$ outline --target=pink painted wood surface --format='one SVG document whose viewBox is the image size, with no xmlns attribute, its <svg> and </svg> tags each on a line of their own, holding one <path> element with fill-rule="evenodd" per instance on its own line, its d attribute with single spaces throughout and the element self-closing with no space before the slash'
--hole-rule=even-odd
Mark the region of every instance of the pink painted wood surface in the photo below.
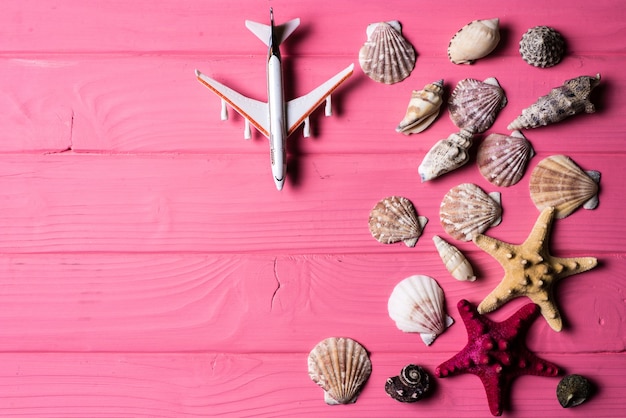
<svg viewBox="0 0 626 418">
<path fill-rule="evenodd" d="M 431 370 L 463 347 L 467 335 L 454 305 L 463 297 L 477 304 L 502 279 L 502 267 L 472 244 L 455 242 L 467 255 L 480 277 L 475 283 L 457 282 L 444 269 L 430 239 L 435 235 L 447 237 L 437 220 L 440 201 L 449 188 L 466 181 L 503 194 L 504 222 L 487 234 L 509 242 L 523 242 L 538 213 L 528 195 L 529 172 L 543 157 L 567 153 L 583 168 L 602 171 L 600 206 L 594 211 L 580 210 L 555 224 L 550 249 L 558 256 L 596 255 L 601 262 L 595 270 L 566 279 L 556 287 L 556 298 L 566 322 L 562 333 L 554 333 L 540 317 L 531 327 L 528 347 L 572 373 L 587 375 L 599 389 L 590 402 L 569 411 L 560 408 L 554 394 L 558 379 L 522 376 L 513 385 L 505 417 L 620 416 L 624 410 L 626 284 L 624 206 L 625 59 L 626 6 L 619 0 L 577 1 L 473 2 L 357 1 L 331 3 L 275 1 L 264 4 L 247 0 L 223 2 L 187 1 L 84 2 L 4 1 L 0 18 L 0 324 L 0 416 L 287 416 L 490 416 L 482 385 L 474 375 L 435 380 L 436 393 L 416 405 L 401 405 L 384 394 L 384 381 L 412 361 Z M 448 94 L 460 79 L 497 77 L 510 100 L 489 132 L 506 133 L 506 125 L 525 107 L 569 77 L 602 73 L 602 83 L 592 96 L 598 112 L 525 133 L 537 152 L 520 184 L 508 189 L 491 186 L 478 172 L 474 159 L 465 167 L 430 183 L 420 184 L 416 168 L 432 144 L 456 130 L 445 110 L 428 131 L 407 138 L 393 131 L 405 111 L 411 90 L 444 77 Z M 283 192 L 276 192 L 270 176 L 267 143 L 259 134 L 244 142 L 241 117 L 219 122 L 219 100 L 193 78 L 195 67 L 252 97 L 265 99 L 264 46 L 244 28 L 244 19 L 266 22 L 270 5 L 279 23 L 299 16 L 303 23 L 283 48 L 288 97 L 302 95 L 356 59 L 368 23 L 399 18 L 418 55 L 416 69 L 406 81 L 392 86 L 375 84 L 358 69 L 334 97 L 335 117 L 326 119 L 320 110 L 313 115 L 313 138 L 290 137 L 288 181 Z M 374 373 L 355 405 L 331 407 L 322 402 L 322 391 L 307 377 L 306 355 L 319 340 L 334 335 L 351 336 L 370 350 Z M 414 273 L 435 277 L 445 290 L 448 312 L 457 322 L 427 348 L 416 335 L 399 332 L 387 314 L 387 299 L 395 283 Z M 378 199 L 393 194 L 407 196 L 430 221 L 415 248 L 377 243 L 366 228 L 369 211 Z M 473 18 L 501 18 L 502 42 L 493 54 L 471 66 L 454 66 L 445 55 L 451 35 Z M 517 42 L 529 26 L 552 25 L 566 37 L 569 55 L 557 67 L 541 70 L 529 66 L 518 57 Z M 516 299 L 489 316 L 499 321 L 528 300 Z"/>
</svg>

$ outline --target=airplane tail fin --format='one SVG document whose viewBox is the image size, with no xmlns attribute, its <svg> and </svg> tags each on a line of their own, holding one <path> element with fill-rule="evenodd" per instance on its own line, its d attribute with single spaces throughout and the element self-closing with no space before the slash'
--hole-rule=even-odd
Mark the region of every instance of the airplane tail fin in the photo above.
<svg viewBox="0 0 626 418">
<path fill-rule="evenodd" d="M 296 18 L 281 25 L 274 26 L 274 34 L 275 38 L 274 40 L 275 46 L 279 45 L 285 41 L 295 30 L 300 25 L 300 19 Z M 247 20 L 245 22 L 246 27 L 262 41 L 268 46 L 270 46 L 271 36 L 271 26 Z"/>
</svg>

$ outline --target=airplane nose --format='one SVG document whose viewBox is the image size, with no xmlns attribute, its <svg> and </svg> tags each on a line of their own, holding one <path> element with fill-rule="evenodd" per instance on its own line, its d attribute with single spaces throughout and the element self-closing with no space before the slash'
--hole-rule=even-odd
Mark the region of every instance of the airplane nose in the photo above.
<svg viewBox="0 0 626 418">
<path fill-rule="evenodd" d="M 284 175 L 283 178 L 279 179 L 276 177 L 274 177 L 276 187 L 278 191 L 282 190 L 284 183 Z"/>
</svg>

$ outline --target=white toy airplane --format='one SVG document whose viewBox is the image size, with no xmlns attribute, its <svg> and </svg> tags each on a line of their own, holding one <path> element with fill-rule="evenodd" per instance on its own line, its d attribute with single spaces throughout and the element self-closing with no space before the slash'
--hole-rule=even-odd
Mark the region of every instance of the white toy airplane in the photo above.
<svg viewBox="0 0 626 418">
<path fill-rule="evenodd" d="M 295 19 L 278 26 L 274 25 L 272 8 L 270 11 L 270 26 L 250 21 L 245 22 L 246 27 L 268 46 L 267 77 L 268 103 L 246 97 L 196 70 L 197 79 L 222 99 L 221 120 L 227 120 L 226 102 L 245 118 L 244 139 L 251 138 L 250 123 L 269 139 L 272 172 L 277 189 L 282 190 L 286 173 L 286 152 L 285 143 L 288 136 L 304 123 L 304 137 L 310 136 L 309 116 L 325 99 L 326 103 L 326 116 L 331 116 L 331 93 L 353 73 L 354 63 L 306 95 L 286 102 L 284 97 L 280 51 L 278 46 L 300 25 L 300 19 Z"/>
</svg>

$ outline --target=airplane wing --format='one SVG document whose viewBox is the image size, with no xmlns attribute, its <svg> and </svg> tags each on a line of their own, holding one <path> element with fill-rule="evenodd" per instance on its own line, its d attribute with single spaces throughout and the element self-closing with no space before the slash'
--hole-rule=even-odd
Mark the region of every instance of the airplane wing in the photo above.
<svg viewBox="0 0 626 418">
<path fill-rule="evenodd" d="M 345 69 L 306 95 L 292 100 L 286 103 L 288 135 L 295 131 L 324 100 L 344 81 L 353 73 L 354 64 L 352 64 Z"/>
<path fill-rule="evenodd" d="M 196 75 L 200 83 L 201 83 L 211 90 L 232 107 L 236 111 L 246 119 L 258 130 L 264 135 L 269 138 L 269 112 L 267 103 L 252 99 L 239 93 L 196 70 Z"/>
</svg>

